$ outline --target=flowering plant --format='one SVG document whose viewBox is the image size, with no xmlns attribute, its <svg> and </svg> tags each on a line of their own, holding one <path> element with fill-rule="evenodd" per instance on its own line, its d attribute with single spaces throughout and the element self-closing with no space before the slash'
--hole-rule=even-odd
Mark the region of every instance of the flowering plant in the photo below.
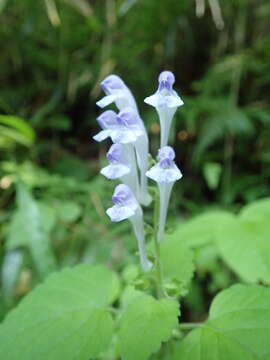
<svg viewBox="0 0 270 360">
<path fill-rule="evenodd" d="M 159 77 L 159 86 L 155 94 L 146 98 L 145 102 L 155 107 L 159 116 L 161 132 L 160 148 L 158 154 L 158 163 L 149 170 L 147 165 L 149 139 L 144 124 L 139 114 L 136 102 L 131 92 L 122 79 L 115 75 L 110 75 L 101 82 L 101 87 L 107 95 L 96 103 L 102 108 L 114 102 L 116 106 L 120 111 L 118 115 L 112 110 L 106 111 L 97 118 L 98 122 L 102 130 L 94 136 L 94 140 L 101 141 L 110 136 L 113 143 L 107 154 L 109 165 L 102 169 L 101 173 L 109 179 L 120 179 L 123 183 L 116 187 L 112 199 L 115 205 L 106 211 L 112 221 L 118 222 L 127 219 L 131 221 L 138 244 L 140 260 L 143 271 L 148 272 L 154 265 L 158 268 L 159 276 L 157 280 L 159 288 L 163 289 L 162 280 L 162 273 L 159 262 L 159 244 L 164 238 L 164 232 L 170 195 L 174 183 L 183 176 L 174 162 L 175 154 L 173 148 L 167 145 L 172 120 L 177 108 L 184 103 L 173 88 L 175 80 L 173 73 L 164 70 Z M 156 244 L 155 264 L 151 264 L 148 259 L 145 244 L 145 236 L 142 205 L 149 205 L 152 200 L 147 188 L 147 177 L 153 180 L 158 184 L 159 194 L 154 198 L 155 206 L 159 208 L 159 223 L 154 225 L 154 240 Z"/>
<path fill-rule="evenodd" d="M 139 360 L 212 360 L 268 360 L 270 352 L 269 342 L 270 334 L 270 291 L 265 285 L 270 283 L 269 260 L 267 256 L 269 248 L 269 231 L 270 198 L 261 200 L 245 207 L 238 216 L 223 211 L 201 215 L 185 225 L 180 225 L 172 235 L 166 233 L 166 220 L 173 184 L 183 176 L 175 162 L 175 151 L 168 144 L 169 133 L 174 114 L 183 101 L 173 88 L 174 76 L 170 71 L 163 71 L 159 77 L 159 86 L 154 94 L 146 98 L 145 102 L 155 108 L 159 117 L 161 130 L 160 143 L 156 162 L 149 161 L 149 139 L 133 95 L 122 79 L 115 75 L 110 75 L 100 83 L 105 95 L 97 104 L 102 108 L 114 102 L 119 111 L 106 110 L 97 119 L 102 130 L 93 137 L 99 142 L 109 138 L 114 142 L 109 148 L 107 154 L 108 165 L 101 169 L 101 174 L 111 181 L 119 181 L 112 195 L 113 204 L 106 212 L 112 222 L 130 221 L 137 243 L 140 264 L 127 264 L 120 275 L 102 265 L 81 264 L 53 274 L 21 301 L 18 307 L 11 312 L 0 327 L 0 358 L 8 360 L 62 360 Z M 209 252 L 209 237 L 223 260 L 245 282 L 262 282 L 264 286 L 255 284 L 235 285 L 223 291 L 214 298 L 207 321 L 198 323 L 183 323 L 182 298 L 187 295 L 194 270 L 194 253 L 200 247 Z M 40 206 L 22 184 L 18 184 L 18 211 L 15 216 L 11 237 L 16 244 L 17 228 L 25 234 L 24 241 L 29 241 L 32 257 L 45 261 L 36 263 L 42 275 L 47 275 L 47 269 L 56 267 L 46 240 L 48 224 L 42 219 Z M 194 284 L 189 303 L 198 302 L 198 289 Z M 198 256 L 196 265 L 201 262 L 203 267 L 214 266 Z M 149 222 L 149 215 L 153 207 L 153 220 Z M 33 234 L 29 229 L 33 227 Z"/>
</svg>

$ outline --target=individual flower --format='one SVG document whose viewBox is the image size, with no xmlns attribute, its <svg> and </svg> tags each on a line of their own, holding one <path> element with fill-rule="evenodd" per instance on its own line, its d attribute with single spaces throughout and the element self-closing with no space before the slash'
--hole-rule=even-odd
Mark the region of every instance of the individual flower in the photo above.
<svg viewBox="0 0 270 360">
<path fill-rule="evenodd" d="M 106 157 L 109 163 L 109 165 L 105 167 L 100 171 L 102 175 L 103 175 L 109 179 L 117 179 L 122 177 L 130 173 L 130 165 L 124 151 L 124 148 L 122 144 L 113 144 L 110 148 L 106 155 Z"/>
<path fill-rule="evenodd" d="M 134 109 L 130 107 L 126 107 L 118 114 L 111 110 L 108 110 L 102 113 L 97 119 L 99 124 L 102 129 L 98 134 L 93 137 L 96 141 L 100 142 L 109 137 L 111 137 L 112 141 L 115 143 L 127 144 L 136 142 L 137 139 L 144 134 L 142 129 L 141 129 L 138 116 Z"/>
<path fill-rule="evenodd" d="M 159 162 L 146 172 L 146 176 L 150 178 L 158 183 L 160 198 L 159 228 L 157 236 L 159 241 L 163 240 L 168 207 L 171 192 L 174 182 L 182 178 L 182 174 L 174 162 L 175 157 L 175 153 L 173 149 L 169 146 L 165 146 L 160 149 L 158 154 Z"/>
<path fill-rule="evenodd" d="M 106 96 L 97 102 L 97 105 L 102 108 L 103 108 L 110 104 L 114 102 L 120 111 L 126 107 L 133 107 L 136 112 L 138 113 L 136 102 L 129 88 L 125 84 L 123 80 L 117 75 L 111 74 L 104 79 L 100 84 Z"/>
<path fill-rule="evenodd" d="M 134 195 L 128 186 L 124 184 L 121 184 L 116 187 L 114 192 L 112 198 L 114 205 L 106 211 L 107 214 L 113 222 L 118 222 L 127 219 L 129 219 L 132 224 L 134 232 L 138 242 L 139 253 L 140 257 L 141 266 L 144 271 L 149 271 L 151 267 L 151 264 L 148 260 L 145 247 L 145 238 L 143 218 L 143 213 L 141 208 L 139 204 Z"/>
<path fill-rule="evenodd" d="M 167 145 L 172 121 L 174 115 L 178 107 L 184 104 L 182 100 L 178 95 L 173 89 L 173 85 L 175 81 L 175 78 L 172 72 L 168 71 L 163 71 L 159 76 L 159 86 L 157 91 L 152 95 L 144 99 L 145 103 L 146 103 L 156 108 L 159 116 L 161 131 L 161 135 L 160 146 L 163 147 Z"/>
<path fill-rule="evenodd" d="M 133 192 L 138 198 L 139 194 L 139 188 L 138 175 L 136 161 L 135 156 L 134 147 L 129 144 L 113 144 L 110 148 L 106 155 L 109 165 L 101 169 L 101 174 L 110 179 L 121 179 L 123 183 L 129 186 Z"/>
</svg>

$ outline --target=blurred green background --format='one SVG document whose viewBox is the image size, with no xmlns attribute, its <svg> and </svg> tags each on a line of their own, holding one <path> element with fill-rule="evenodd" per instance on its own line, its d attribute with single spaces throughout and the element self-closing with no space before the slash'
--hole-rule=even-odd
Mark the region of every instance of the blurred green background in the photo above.
<svg viewBox="0 0 270 360">
<path fill-rule="evenodd" d="M 165 69 L 173 71 L 176 77 L 176 89 L 186 104 L 177 111 L 171 135 L 171 142 L 176 150 L 178 164 L 185 176 L 174 189 L 168 226 L 173 229 L 178 222 L 209 209 L 221 208 L 236 211 L 244 205 L 269 194 L 270 158 L 270 4 L 268 0 L 25 0 L 0 0 L 0 83 L 0 188 L 1 294 L 2 314 L 46 275 L 60 267 L 81 262 L 93 263 L 104 262 L 120 270 L 127 264 L 138 261 L 133 252 L 137 245 L 129 232 L 129 223 L 110 224 L 104 212 L 109 205 L 114 184 L 99 175 L 100 168 L 105 164 L 104 155 L 109 144 L 97 144 L 91 138 L 99 130 L 95 119 L 101 112 L 94 103 L 102 96 L 98 83 L 108 74 L 115 73 L 121 76 L 134 93 L 151 139 L 151 151 L 154 156 L 158 150 L 159 130 L 158 119 L 154 110 L 142 101 L 156 89 L 158 73 Z M 228 281 L 223 277 L 213 289 L 222 287 Z"/>
</svg>

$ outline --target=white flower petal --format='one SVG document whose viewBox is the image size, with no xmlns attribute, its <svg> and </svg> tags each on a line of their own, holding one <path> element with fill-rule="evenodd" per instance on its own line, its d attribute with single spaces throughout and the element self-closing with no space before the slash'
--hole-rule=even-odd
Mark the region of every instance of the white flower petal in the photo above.
<svg viewBox="0 0 270 360">
<path fill-rule="evenodd" d="M 157 107 L 158 106 L 159 96 L 156 92 L 155 94 L 154 94 L 150 96 L 145 98 L 144 101 L 146 103 L 154 107 Z"/>
<path fill-rule="evenodd" d="M 159 164 L 156 164 L 156 165 L 146 172 L 146 176 L 150 178 L 158 183 L 169 183 L 174 182 L 182 178 L 182 174 L 181 172 L 175 164 L 172 165 L 172 167 L 166 169 L 162 168 Z"/>
<path fill-rule="evenodd" d="M 116 100 L 117 96 L 114 94 L 110 95 L 107 95 L 103 97 L 103 98 L 96 102 L 97 106 L 100 106 L 98 107 L 103 108 L 112 103 Z"/>
<path fill-rule="evenodd" d="M 121 221 L 129 218 L 135 214 L 135 211 L 128 206 L 126 206 L 114 205 L 114 206 L 106 210 L 107 215 L 110 217 L 111 221 L 115 222 L 119 222 Z"/>
<path fill-rule="evenodd" d="M 104 140 L 110 136 L 110 134 L 111 130 L 103 130 L 101 131 L 97 134 L 94 136 L 93 135 L 93 139 L 99 142 L 103 141 Z"/>
<path fill-rule="evenodd" d="M 103 175 L 107 178 L 110 179 L 115 179 L 120 178 L 125 175 L 126 175 L 130 172 L 130 168 L 128 166 L 121 164 L 110 164 L 102 169 L 100 172 Z"/>
</svg>

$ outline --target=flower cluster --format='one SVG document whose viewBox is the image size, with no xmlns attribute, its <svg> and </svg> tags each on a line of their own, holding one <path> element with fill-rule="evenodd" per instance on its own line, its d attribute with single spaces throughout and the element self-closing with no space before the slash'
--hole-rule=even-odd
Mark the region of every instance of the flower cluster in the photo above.
<svg viewBox="0 0 270 360">
<path fill-rule="evenodd" d="M 121 184 L 117 185 L 112 197 L 114 205 L 106 211 L 112 221 L 118 222 L 128 218 L 133 227 L 138 243 L 141 265 L 144 271 L 148 271 L 152 266 L 147 257 L 145 246 L 145 237 L 142 205 L 146 206 L 151 203 L 151 198 L 148 192 L 147 177 L 153 180 L 158 184 L 160 200 L 159 224 L 157 238 L 159 242 L 163 240 L 167 213 L 170 195 L 174 182 L 183 176 L 174 162 L 175 154 L 173 149 L 167 145 L 173 117 L 178 107 L 183 105 L 183 101 L 173 89 L 173 85 L 175 81 L 174 75 L 169 71 L 163 71 L 158 78 L 159 86 L 155 93 L 144 100 L 147 104 L 154 106 L 159 116 L 161 130 L 160 149 L 158 153 L 158 163 L 148 170 L 149 139 L 144 124 L 140 116 L 136 102 L 130 90 L 118 75 L 109 75 L 100 83 L 105 95 L 97 104 L 101 109 L 114 102 L 120 113 L 110 110 L 105 110 L 97 119 L 102 130 L 92 138 L 99 142 L 111 137 L 113 143 L 107 153 L 108 165 L 101 170 L 101 174 L 110 179 L 119 179 Z"/>
</svg>

